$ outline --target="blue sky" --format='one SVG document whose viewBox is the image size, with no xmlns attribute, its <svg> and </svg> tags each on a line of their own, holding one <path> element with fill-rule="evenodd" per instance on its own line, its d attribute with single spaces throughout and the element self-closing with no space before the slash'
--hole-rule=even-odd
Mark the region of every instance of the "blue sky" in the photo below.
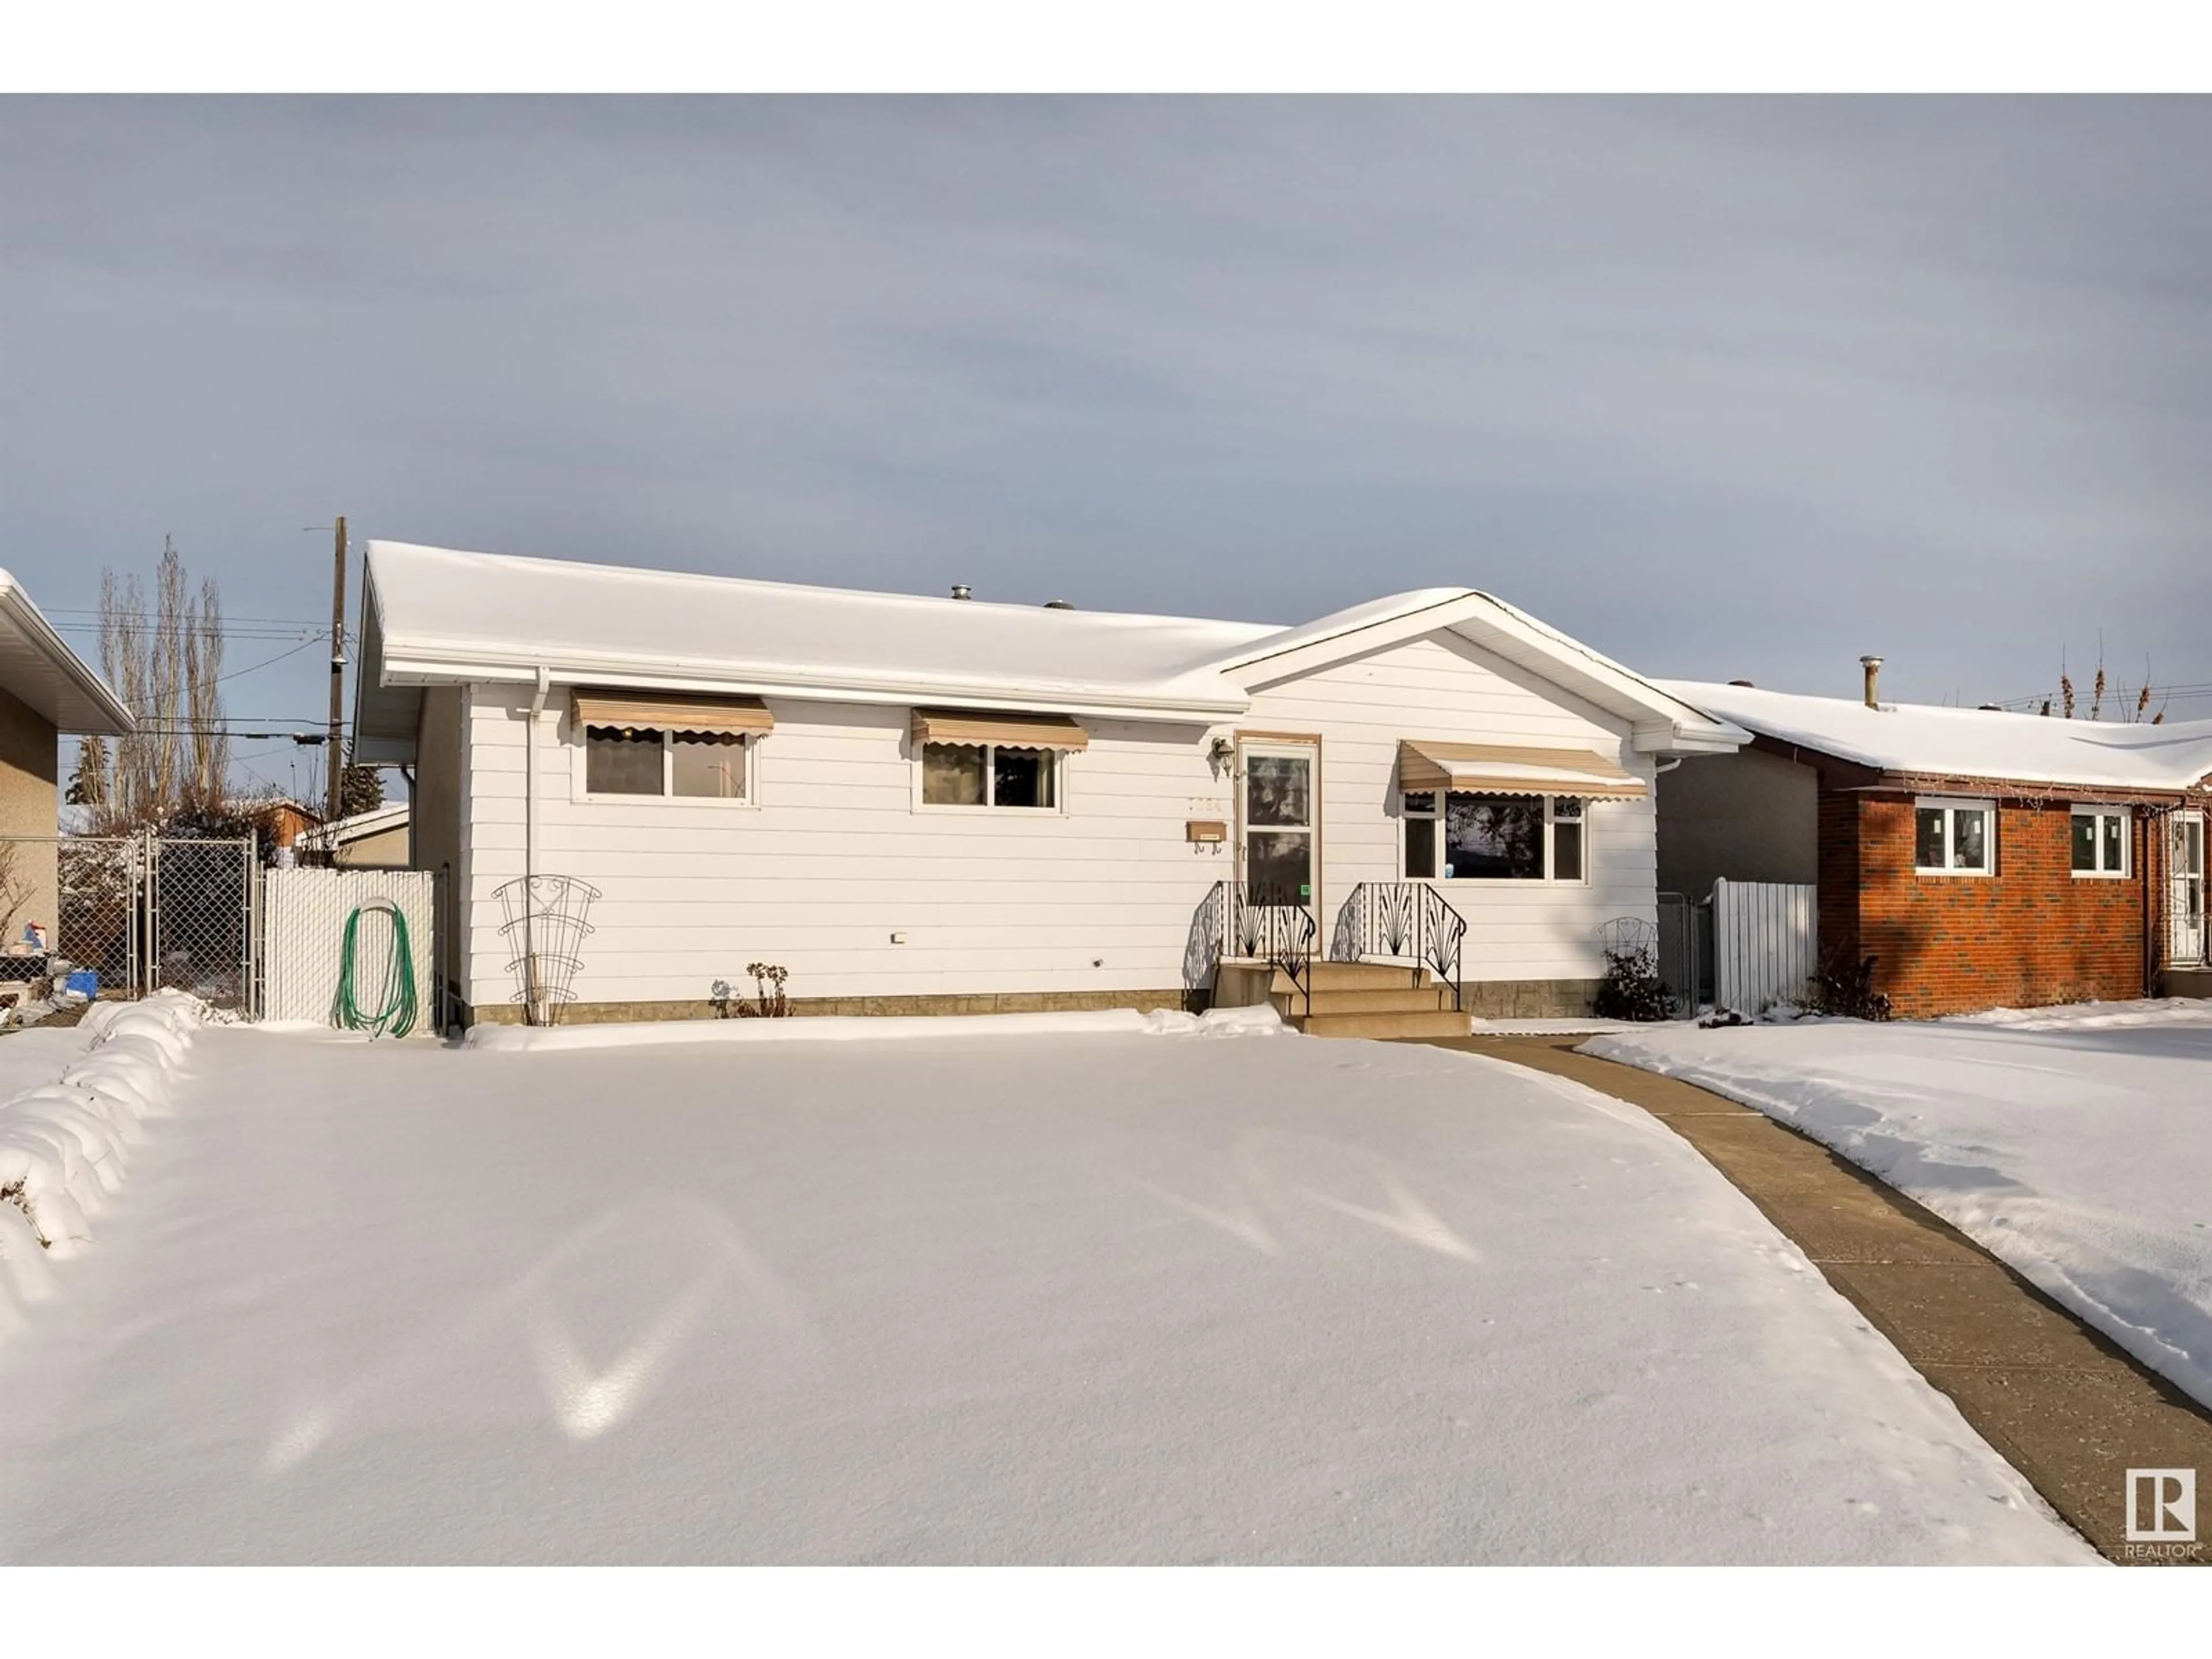
<svg viewBox="0 0 2212 1659">
<path fill-rule="evenodd" d="M 344 511 L 358 536 L 860 586 L 1292 622 L 1381 592 L 1439 583 L 1486 587 L 1644 670 L 1852 695 L 1862 651 L 1886 654 L 1885 691 L 1909 700 L 2024 696 L 2105 651 L 2117 677 L 2212 687 L 2212 105 L 2178 100 L 67 100 L 0 101 L 0 557 L 51 608 L 90 605 L 103 564 L 149 568 L 167 532 L 240 617 L 326 617 L 328 541 L 301 531 Z M 313 718 L 323 669 L 312 649 L 232 683 L 234 713 Z M 2210 696 L 2175 701 L 2172 716 L 2212 715 Z M 284 645 L 239 640 L 240 667 Z"/>
</svg>

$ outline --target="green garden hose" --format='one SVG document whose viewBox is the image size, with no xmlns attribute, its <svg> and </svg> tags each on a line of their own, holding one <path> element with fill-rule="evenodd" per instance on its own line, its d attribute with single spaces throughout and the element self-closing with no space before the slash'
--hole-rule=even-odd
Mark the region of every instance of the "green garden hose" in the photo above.
<svg viewBox="0 0 2212 1659">
<path fill-rule="evenodd" d="M 332 1008 L 333 1023 L 345 1029 L 370 1031 L 374 1035 L 405 1036 L 414 1026 L 419 1010 L 409 930 L 403 912 L 389 899 L 378 899 L 354 908 L 345 925 L 338 986 Z M 390 917 L 392 957 L 386 972 L 384 1005 L 371 1013 L 361 1008 L 356 994 L 356 963 L 359 923 L 364 911 L 380 910 Z"/>
</svg>

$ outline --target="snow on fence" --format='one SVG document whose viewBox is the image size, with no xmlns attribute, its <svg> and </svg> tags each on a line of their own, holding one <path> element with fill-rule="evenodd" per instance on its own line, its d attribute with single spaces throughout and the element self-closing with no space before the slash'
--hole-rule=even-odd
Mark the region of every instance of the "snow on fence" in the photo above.
<svg viewBox="0 0 2212 1659">
<path fill-rule="evenodd" d="M 1753 1016 L 1777 1001 L 1802 1001 L 1807 994 L 1807 983 L 1816 970 L 1817 924 L 1816 890 L 1814 885 L 1745 882 L 1721 878 L 1715 882 L 1712 896 L 1715 1004 L 1721 1008 Z"/>
<path fill-rule="evenodd" d="M 402 975 L 410 975 L 416 1014 L 411 1030 L 419 1035 L 438 1035 L 433 973 L 436 909 L 435 876 L 428 871 L 295 867 L 264 872 L 263 892 L 263 1018 L 338 1025 L 341 982 L 348 957 L 348 926 L 351 921 L 354 1003 L 365 1016 L 392 1004 L 403 992 Z M 404 924 L 407 946 L 403 962 L 394 912 Z"/>
</svg>

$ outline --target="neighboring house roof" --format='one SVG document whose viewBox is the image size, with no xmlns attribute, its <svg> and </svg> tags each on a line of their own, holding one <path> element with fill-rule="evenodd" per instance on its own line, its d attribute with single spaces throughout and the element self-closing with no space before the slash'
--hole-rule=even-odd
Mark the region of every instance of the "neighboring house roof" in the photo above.
<svg viewBox="0 0 2212 1659">
<path fill-rule="evenodd" d="M 2212 720 L 2155 725 L 2105 723 L 2014 713 L 1923 705 L 1887 704 L 1870 709 L 1863 700 L 1808 696 L 1719 684 L 1673 681 L 1662 683 L 1677 696 L 1760 736 L 1902 778 L 1936 778 L 2166 793 L 2191 789 L 2212 773 Z"/>
<path fill-rule="evenodd" d="M 366 761 L 410 758 L 422 685 L 487 681 L 624 686 L 953 707 L 1004 708 L 1210 724 L 1246 711 L 1253 690 L 1424 633 L 1451 629 L 1637 725 L 1637 747 L 1656 751 L 1735 747 L 1746 736 L 1492 598 L 1469 589 L 1430 589 L 1375 600 L 1298 627 L 957 600 L 475 553 L 373 540 L 369 544 L 356 735 Z"/>
<path fill-rule="evenodd" d="M 406 801 L 391 803 L 311 828 L 301 836 L 301 844 L 316 848 L 341 847 L 397 829 L 404 830 L 410 822 L 410 805 Z"/>
<path fill-rule="evenodd" d="M 64 732 L 117 737 L 132 730 L 133 714 L 94 670 L 63 641 L 12 574 L 0 568 L 0 685 Z"/>
</svg>

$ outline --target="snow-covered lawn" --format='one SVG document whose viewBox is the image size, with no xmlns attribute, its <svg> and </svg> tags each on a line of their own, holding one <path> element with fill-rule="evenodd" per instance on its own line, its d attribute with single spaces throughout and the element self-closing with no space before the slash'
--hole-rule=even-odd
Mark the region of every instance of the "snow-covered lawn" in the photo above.
<svg viewBox="0 0 2212 1659">
<path fill-rule="evenodd" d="M 195 1035 L 173 1105 L 137 1153 L 129 1186 L 0 1359 L 0 1559 L 21 1561 L 2076 1561 L 2090 1553 L 1960 1419 L 1692 1149 L 1638 1110 L 1500 1062 L 1411 1045 L 1135 1034 L 623 1047 L 517 1053 L 215 1028 Z"/>
<path fill-rule="evenodd" d="M 2045 1291 L 2207 1405 L 2212 1407 L 2212 1003 L 2174 1000 L 2012 1012 L 1926 1023 L 1820 1022 L 1705 1030 L 1680 1027 L 1592 1039 L 1583 1050 L 1674 1075 L 1717 1091 L 1802 1128 L 1958 1226 Z"/>
</svg>

